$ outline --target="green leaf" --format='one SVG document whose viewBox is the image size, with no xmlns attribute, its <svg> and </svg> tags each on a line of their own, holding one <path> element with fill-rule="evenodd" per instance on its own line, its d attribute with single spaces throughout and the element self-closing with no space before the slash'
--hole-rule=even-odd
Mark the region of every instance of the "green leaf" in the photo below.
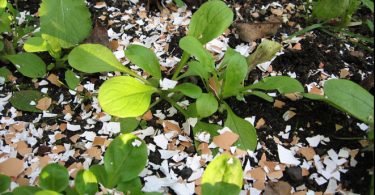
<svg viewBox="0 0 375 195">
<path fill-rule="evenodd" d="M 243 150 L 249 150 L 253 151 L 256 149 L 257 145 L 257 134 L 256 130 L 252 124 L 245 120 L 237 116 L 231 109 L 227 104 L 226 106 L 227 114 L 227 118 L 225 122 L 225 126 L 232 130 L 235 133 L 239 135 L 239 139 L 234 145 Z"/>
<path fill-rule="evenodd" d="M 184 84 L 177 85 L 174 89 L 174 91 L 178 91 L 187 96 L 191 98 L 196 99 L 200 97 L 202 93 L 202 91 L 200 87 L 196 85 L 189 83 L 182 83 Z"/>
<path fill-rule="evenodd" d="M 374 13 L 374 4 L 373 0 L 361 0 L 363 4 L 364 5 L 371 10 L 372 13 Z"/>
<path fill-rule="evenodd" d="M 13 190 L 13 194 L 16 195 L 35 195 L 35 193 L 42 190 L 43 189 L 41 189 L 37 187 L 31 186 L 20 186 L 18 187 Z"/>
<path fill-rule="evenodd" d="M 80 81 L 79 77 L 72 71 L 71 70 L 67 70 L 65 73 L 65 80 L 68 86 L 71 90 L 75 90 L 75 88 L 79 85 Z"/>
<path fill-rule="evenodd" d="M 325 82 L 324 87 L 325 97 L 328 102 L 335 107 L 343 111 L 348 113 L 358 119 L 368 124 L 374 124 L 374 96 L 357 84 L 351 81 L 342 79 L 332 79 Z"/>
<path fill-rule="evenodd" d="M 41 52 L 48 51 L 48 44 L 45 40 L 40 37 L 31 37 L 25 42 L 23 47 L 25 51 L 30 52 Z"/>
<path fill-rule="evenodd" d="M 37 195 L 61 195 L 61 194 L 55 191 L 49 190 L 40 190 L 42 191 L 38 191 L 34 194 Z"/>
<path fill-rule="evenodd" d="M 0 15 L 0 33 L 7 32 L 11 32 L 11 30 L 10 26 L 12 22 L 13 17 L 9 14 L 9 13 L 5 12 Z"/>
<path fill-rule="evenodd" d="M 243 83 L 247 75 L 248 69 L 246 59 L 241 54 L 230 48 L 226 52 L 222 65 L 226 65 L 226 67 L 223 86 L 222 93 L 223 98 L 227 98 L 232 96 L 236 96 L 240 91 L 240 90 L 243 86 Z"/>
<path fill-rule="evenodd" d="M 349 6 L 350 0 L 318 0 L 318 1 L 314 3 L 313 8 L 313 13 L 312 13 L 314 17 L 320 20 L 327 21 L 344 15 Z"/>
<path fill-rule="evenodd" d="M 139 177 L 136 178 L 130 181 L 124 182 L 120 182 L 117 187 L 117 189 L 125 194 L 132 194 L 136 195 L 139 194 L 139 195 L 143 194 L 141 190 L 142 189 L 142 185 L 141 181 Z"/>
<path fill-rule="evenodd" d="M 64 190 L 64 194 L 67 195 L 80 195 L 75 188 L 73 188 L 69 186 Z"/>
<path fill-rule="evenodd" d="M 104 166 L 106 171 L 108 175 L 108 180 L 109 186 L 114 187 L 120 182 L 129 181 L 137 177 L 139 173 L 143 170 L 146 164 L 148 158 L 147 147 L 144 141 L 132 134 L 122 134 L 117 137 L 112 141 L 107 150 L 105 154 L 104 161 Z M 139 146 L 135 145 L 140 142 Z"/>
<path fill-rule="evenodd" d="M 115 77 L 108 80 L 103 83 L 99 90 L 99 97 L 98 95 L 99 102 L 102 107 L 104 111 L 114 116 L 123 118 L 130 117 L 137 117 L 143 114 L 147 111 L 150 104 L 152 94 L 158 90 L 155 88 L 144 84 L 140 81 L 132 77 L 128 76 L 118 76 L 120 77 Z"/>
<path fill-rule="evenodd" d="M 181 0 L 174 0 L 174 1 L 178 7 L 184 7 L 185 5 L 185 3 Z"/>
<path fill-rule="evenodd" d="M 4 10 L 6 8 L 7 4 L 7 0 L 0 0 L 0 10 Z M 0 13 L 1 13 L 1 12 L 0 11 Z"/>
<path fill-rule="evenodd" d="M 2 40 L 0 38 L 0 50 L 1 52 L 4 48 L 4 44 Z"/>
<path fill-rule="evenodd" d="M 109 183 L 108 184 L 109 179 L 107 178 L 109 178 L 107 173 L 104 167 L 104 165 L 94 165 L 92 166 L 91 166 L 89 170 L 94 174 L 99 182 L 100 183 L 104 186 L 108 188 L 110 188 Z"/>
<path fill-rule="evenodd" d="M 273 101 L 274 103 L 274 101 L 273 97 L 272 97 L 267 94 L 263 92 L 257 91 L 254 91 L 246 93 L 247 94 L 256 96 L 265 100 L 272 103 Z"/>
<path fill-rule="evenodd" d="M 67 170 L 64 166 L 57 164 L 50 164 L 45 167 L 42 170 L 39 176 L 39 184 L 42 188 L 59 192 L 63 191 L 68 185 L 69 183 L 69 174 Z"/>
<path fill-rule="evenodd" d="M 22 73 L 25 76 L 32 78 L 39 78 L 43 77 L 46 73 L 46 65 L 42 59 L 38 56 L 32 53 L 18 53 L 20 54 L 6 56 L 6 58 L 14 64 L 18 71 Z"/>
<path fill-rule="evenodd" d="M 162 78 L 161 74 L 160 65 L 157 57 L 153 51 L 143 46 L 137 45 L 130 45 L 132 46 L 128 46 L 125 52 L 125 56 L 134 64 L 138 66 L 159 80 Z"/>
<path fill-rule="evenodd" d="M 247 56 L 247 62 L 249 67 L 249 71 L 250 71 L 255 68 L 258 64 L 263 64 L 261 63 L 267 62 L 271 60 L 275 57 L 276 53 L 280 51 L 282 47 L 282 45 L 274 41 L 269 41 L 271 40 L 264 39 L 261 44 L 257 47 L 256 51 L 249 56 L 248 58 Z"/>
<path fill-rule="evenodd" d="M 120 118 L 119 120 L 121 128 L 121 132 L 124 133 L 130 133 L 134 131 L 139 125 L 140 121 L 136 118 L 134 117 L 130 117 L 132 118 Z"/>
<path fill-rule="evenodd" d="M 4 81 L 7 82 L 9 81 L 9 76 L 13 75 L 12 74 L 10 70 L 5 67 L 1 67 L 3 68 L 0 68 L 0 77 L 2 77 L 6 80 Z"/>
<path fill-rule="evenodd" d="M 199 61 L 201 62 L 201 65 L 203 65 L 206 71 L 210 72 L 214 71 L 214 61 L 211 55 L 203 46 L 197 39 L 191 36 L 186 36 L 180 40 L 179 45 L 181 49 L 193 56 Z"/>
<path fill-rule="evenodd" d="M 54 40 L 58 41 L 59 45 L 64 48 L 69 48 L 81 42 L 89 36 L 92 28 L 91 23 L 91 15 L 88 9 L 84 0 L 43 0 L 40 7 L 39 11 L 41 32 L 43 39 L 48 40 Z"/>
<path fill-rule="evenodd" d="M 188 35 L 197 38 L 203 44 L 205 44 L 219 36 L 231 25 L 233 21 L 234 15 L 232 11 L 224 2 L 220 1 L 210 1 L 203 4 L 193 15 L 189 26 L 189 30 Z"/>
<path fill-rule="evenodd" d="M 9 177 L 5 175 L 0 174 L 0 193 L 4 192 L 9 189 L 11 182 L 11 181 L 10 177 Z"/>
<path fill-rule="evenodd" d="M 208 117 L 215 113 L 217 111 L 218 107 L 218 102 L 215 97 L 215 96 L 210 93 L 204 93 L 197 99 L 196 103 L 196 107 L 198 115 L 202 118 Z"/>
<path fill-rule="evenodd" d="M 73 49 L 69 55 L 68 60 L 70 65 L 74 68 L 80 71 L 87 73 L 98 73 L 102 72 L 121 71 L 127 71 L 125 67 L 120 63 L 112 52 L 106 47 L 102 45 L 96 44 L 82 44 Z"/>
<path fill-rule="evenodd" d="M 207 167 L 202 177 L 202 195 L 227 195 L 231 194 L 232 195 L 239 194 L 241 190 L 243 183 L 243 175 L 242 166 L 240 160 L 234 157 L 229 154 L 222 154 L 214 159 Z"/>
<path fill-rule="evenodd" d="M 178 80 L 179 80 L 186 77 L 193 76 L 198 76 L 207 81 L 210 76 L 209 71 L 207 71 L 205 67 L 201 62 L 195 61 L 190 61 L 189 64 L 187 72 L 186 72 L 177 79 Z"/>
<path fill-rule="evenodd" d="M 96 176 L 91 171 L 87 170 L 80 170 L 77 174 L 75 180 L 75 187 L 79 194 L 83 195 L 87 194 L 90 195 L 94 195 L 98 190 L 98 182 Z"/>
<path fill-rule="evenodd" d="M 300 82 L 299 81 L 288 76 L 275 76 L 273 77 L 267 77 L 256 83 L 247 87 L 244 88 L 248 89 L 252 89 L 269 90 L 278 90 L 281 94 L 285 94 L 299 92 L 304 92 L 304 88 Z"/>
<path fill-rule="evenodd" d="M 41 92 L 33 90 L 25 90 L 23 91 L 15 92 L 10 100 L 12 106 L 19 110 L 31 112 L 42 112 L 42 111 L 36 108 L 35 105 L 30 105 L 31 102 L 35 102 L 35 104 L 43 97 L 41 93 Z"/>
</svg>

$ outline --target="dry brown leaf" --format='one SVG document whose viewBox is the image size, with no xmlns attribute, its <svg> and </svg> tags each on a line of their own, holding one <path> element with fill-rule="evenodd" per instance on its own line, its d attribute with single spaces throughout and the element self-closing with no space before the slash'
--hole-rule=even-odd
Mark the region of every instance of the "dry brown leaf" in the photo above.
<svg viewBox="0 0 375 195">
<path fill-rule="evenodd" d="M 105 45 L 105 46 L 109 47 L 109 43 L 108 38 L 107 29 L 101 25 L 97 20 L 89 38 L 87 39 L 86 39 L 85 43 L 89 43 Z"/>
<path fill-rule="evenodd" d="M 277 32 L 280 27 L 281 23 L 279 22 L 267 22 L 263 23 L 239 23 L 235 25 L 237 29 L 240 39 L 246 42 L 250 42 L 250 43 L 258 39 L 274 36 Z"/>
<path fill-rule="evenodd" d="M 53 84 L 59 87 L 61 87 L 62 83 L 59 79 L 59 78 L 58 76 L 54 74 L 50 74 L 47 78 L 47 80 L 51 82 Z"/>
<path fill-rule="evenodd" d="M 6 175 L 10 177 L 16 177 L 22 173 L 25 169 L 23 165 L 24 163 L 24 161 L 16 158 L 10 158 L 5 161 L 1 163 L 0 164 L 0 173 Z"/>
<path fill-rule="evenodd" d="M 48 110 L 48 109 L 51 105 L 52 103 L 52 99 L 48 97 L 43 97 L 45 98 L 40 99 L 35 107 L 38 109 L 43 110 L 43 111 Z"/>
<path fill-rule="evenodd" d="M 239 135 L 236 134 L 232 132 L 227 131 L 222 134 L 213 138 L 213 141 L 217 146 L 226 150 L 229 150 L 232 145 L 239 139 Z"/>
<path fill-rule="evenodd" d="M 283 181 L 280 181 L 276 183 L 268 183 L 265 189 L 264 195 L 291 195 L 292 186 L 288 183 Z"/>
</svg>

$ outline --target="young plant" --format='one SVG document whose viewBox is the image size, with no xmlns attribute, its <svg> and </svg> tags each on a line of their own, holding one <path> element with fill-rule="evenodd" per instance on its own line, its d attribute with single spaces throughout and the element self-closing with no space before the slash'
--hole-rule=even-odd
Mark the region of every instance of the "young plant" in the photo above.
<svg viewBox="0 0 375 195">
<path fill-rule="evenodd" d="M 130 45 L 125 52 L 125 56 L 133 63 L 153 77 L 148 80 L 140 76 L 118 62 L 112 52 L 104 46 L 93 44 L 83 44 L 73 49 L 69 55 L 68 60 L 70 65 L 77 70 L 88 73 L 118 71 L 128 75 L 111 78 L 103 83 L 99 90 L 98 100 L 103 110 L 112 115 L 123 118 L 140 116 L 150 109 L 151 95 L 157 95 L 160 99 L 168 102 L 179 111 L 186 119 L 191 118 L 199 119 L 197 126 L 211 126 L 201 120 L 211 116 L 217 112 L 226 113 L 225 125 L 241 137 L 234 145 L 243 150 L 255 150 L 257 145 L 257 134 L 253 125 L 235 114 L 226 102 L 227 98 L 234 97 L 241 99 L 247 95 L 255 95 L 270 101 L 274 100 L 263 91 L 272 90 L 277 90 L 282 93 L 304 92 L 304 88 L 299 82 L 288 77 L 274 77 L 266 79 L 257 84 L 244 87 L 244 82 L 251 67 L 251 63 L 261 63 L 265 61 L 264 56 L 256 56 L 250 59 L 248 64 L 247 59 L 232 49 L 228 49 L 221 64 L 217 66 L 210 53 L 204 48 L 205 44 L 222 34 L 233 22 L 233 12 L 221 1 L 208 1 L 193 16 L 189 28 L 189 34 L 180 40 L 179 45 L 184 52 L 181 61 L 171 79 L 162 78 L 161 74 L 160 65 L 156 56 L 150 49 L 137 45 Z M 187 108 L 182 108 L 177 102 L 188 97 L 196 101 Z M 189 77 L 200 77 L 202 88 L 195 84 L 189 83 Z M 201 129 L 194 128 L 192 133 L 197 134 Z M 107 187 L 113 187 L 112 183 L 107 183 Z M 220 182 L 227 183 L 222 177 Z M 182 71 L 187 64 L 187 71 Z M 289 85 L 279 85 L 284 82 Z M 159 101 L 152 104 L 152 106 L 156 105 Z M 226 167 L 220 167 L 221 171 Z M 215 184 L 214 188 L 219 187 Z"/>
<path fill-rule="evenodd" d="M 145 143 L 134 135 L 132 134 L 121 134 L 112 141 L 107 150 L 104 157 L 104 165 L 97 165 L 91 166 L 89 170 L 81 170 L 77 172 L 75 179 L 73 189 L 69 185 L 69 175 L 68 171 L 64 166 L 57 164 L 50 164 L 43 168 L 39 176 L 39 187 L 23 186 L 18 187 L 13 190 L 12 194 L 16 195 L 33 194 L 42 194 L 40 195 L 50 194 L 87 195 L 94 195 L 98 190 L 99 183 L 100 184 L 109 189 L 115 188 L 125 194 L 135 194 L 139 195 L 146 194 L 141 192 L 142 187 L 138 176 L 145 166 L 147 161 L 147 147 Z M 9 189 L 11 181 L 9 177 L 0 174 L 0 193 L 7 191 Z"/>
<path fill-rule="evenodd" d="M 74 47 L 89 36 L 92 28 L 91 15 L 88 8 L 87 8 L 84 0 L 43 0 L 39 9 L 40 23 L 40 32 L 36 33 L 25 42 L 23 49 L 28 53 L 20 53 L 16 54 L 15 51 L 6 53 L 3 57 L 3 60 L 7 60 L 14 64 L 18 71 L 27 77 L 34 78 L 43 78 L 47 71 L 53 68 L 67 68 L 66 62 L 67 60 L 67 56 L 63 56 L 63 49 L 69 49 Z M 75 73 L 68 69 L 65 72 L 66 83 L 70 89 L 74 89 L 79 82 Z M 38 52 L 48 52 L 56 62 L 47 66 L 43 60 L 36 54 Z M 8 7 L 10 7 L 11 3 L 7 3 Z"/>
<path fill-rule="evenodd" d="M 317 0 L 313 1 L 312 8 L 312 14 L 308 21 L 310 25 L 300 31 L 297 32 L 290 36 L 290 38 L 301 35 L 313 30 L 319 30 L 333 36 L 338 37 L 351 37 L 357 39 L 365 45 L 374 43 L 373 38 L 366 37 L 362 35 L 351 32 L 349 28 L 352 21 L 353 16 L 362 4 L 363 5 L 370 9 L 373 14 L 373 1 L 369 0 Z M 367 20 L 368 21 L 363 21 L 368 27 L 373 32 L 373 21 Z M 311 24 L 313 20 L 318 22 L 314 24 Z M 367 50 L 373 50 L 368 47 L 365 47 Z M 306 7 L 310 6 L 309 0 Z M 353 42 L 355 44 L 359 43 Z"/>
</svg>

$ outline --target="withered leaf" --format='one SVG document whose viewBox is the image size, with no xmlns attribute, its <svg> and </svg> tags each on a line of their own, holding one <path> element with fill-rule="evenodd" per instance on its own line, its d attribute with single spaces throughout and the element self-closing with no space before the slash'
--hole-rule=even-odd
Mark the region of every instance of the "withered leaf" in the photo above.
<svg viewBox="0 0 375 195">
<path fill-rule="evenodd" d="M 258 39 L 270 37 L 274 36 L 277 32 L 280 27 L 281 23 L 279 22 L 265 22 L 263 23 L 239 23 L 235 25 L 237 29 L 240 39 L 246 42 L 250 42 L 250 43 Z"/>
</svg>

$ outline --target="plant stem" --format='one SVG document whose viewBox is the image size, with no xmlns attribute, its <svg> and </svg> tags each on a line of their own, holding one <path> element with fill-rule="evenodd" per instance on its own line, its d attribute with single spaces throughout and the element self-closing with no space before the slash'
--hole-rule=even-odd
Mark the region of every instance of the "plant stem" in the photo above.
<svg viewBox="0 0 375 195">
<path fill-rule="evenodd" d="M 118 70 L 124 73 L 129 74 L 129 75 L 139 79 L 140 80 L 147 84 L 152 85 L 148 82 L 150 81 L 148 81 L 141 76 L 137 74 L 129 69 L 125 67 L 124 67 L 120 70 Z"/>
<path fill-rule="evenodd" d="M 184 66 L 187 62 L 190 57 L 190 56 L 187 52 L 183 52 L 183 54 L 181 60 L 178 65 L 173 75 L 172 80 L 176 80 L 179 74 L 183 68 Z"/>
<path fill-rule="evenodd" d="M 186 119 L 188 118 L 188 113 L 172 99 L 168 97 L 168 96 L 164 94 L 160 94 L 162 99 L 166 100 L 168 102 L 179 111 L 183 114 Z"/>
<path fill-rule="evenodd" d="M 154 102 L 149 106 L 149 111 L 151 109 L 155 106 L 161 102 L 162 98 L 160 98 Z"/>
</svg>

